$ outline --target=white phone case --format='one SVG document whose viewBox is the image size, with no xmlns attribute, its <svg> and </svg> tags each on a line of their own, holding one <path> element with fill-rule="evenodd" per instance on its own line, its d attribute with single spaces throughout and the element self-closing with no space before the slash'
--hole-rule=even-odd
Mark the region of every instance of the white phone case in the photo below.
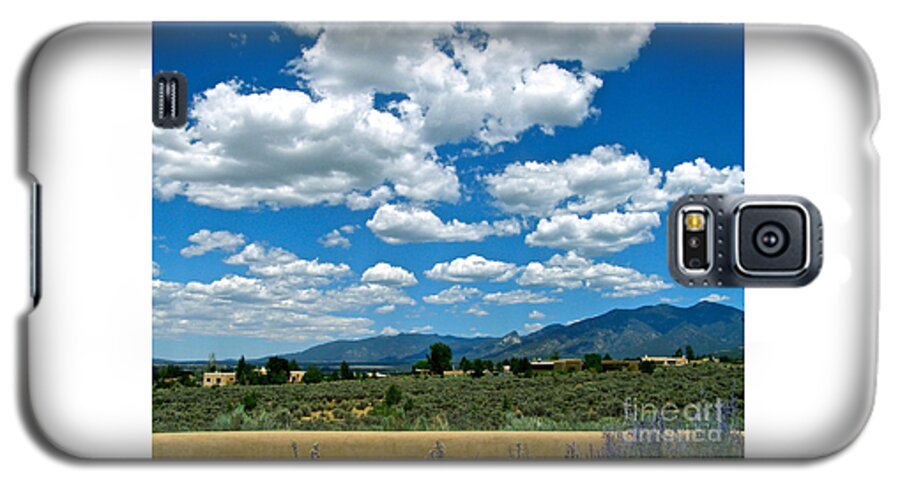
<svg viewBox="0 0 900 486">
<path fill-rule="evenodd" d="M 35 308 L 28 318 L 29 399 L 38 428 L 55 447 L 74 456 L 96 458 L 610 458 L 623 456 L 813 458 L 839 451 L 857 436 L 868 418 L 875 394 L 878 275 L 878 162 L 870 137 L 879 116 L 874 71 L 862 50 L 843 34 L 818 27 L 750 25 L 342 24 L 96 24 L 71 27 L 51 37 L 37 52 L 28 79 L 28 167 L 40 189 Z M 726 346 L 704 348 L 711 362 L 636 371 L 643 356 L 674 359 L 666 346 L 612 350 L 609 363 L 634 359 L 634 370 L 565 372 L 540 374 L 541 364 L 604 354 L 603 343 L 542 354 L 518 343 L 514 351 L 468 355 L 492 360 L 490 376 L 468 377 L 455 352 L 451 366 L 464 376 L 415 377 L 406 361 L 350 362 L 352 376 L 369 375 L 371 380 L 328 380 L 314 384 L 205 386 L 198 364 L 216 349 L 227 374 L 243 354 L 260 368 L 268 357 L 295 353 L 302 369 L 336 367 L 348 354 L 312 359 L 317 344 L 426 335 L 468 351 L 472 339 L 533 339 L 617 310 L 683 309 L 697 317 L 699 300 L 741 313 L 739 419 L 728 427 L 730 448 L 675 446 L 665 440 L 632 449 L 617 435 L 640 427 L 620 417 L 591 415 L 592 405 L 612 393 L 603 384 L 683 377 L 689 387 L 695 372 L 719 373 Z M 817 278 L 801 288 L 680 289 L 665 271 L 665 211 L 678 195 L 736 190 L 752 195 L 802 196 L 819 207 L 824 228 L 823 266 Z M 698 113 L 725 117 L 678 126 L 640 125 L 628 110 L 652 110 L 630 94 L 639 79 L 647 97 L 658 90 L 680 90 Z M 183 72 L 190 90 L 186 129 L 153 127 L 151 89 L 161 71 Z M 663 162 L 650 155 L 678 145 L 678 133 L 711 130 L 735 113 L 721 107 L 735 92 L 742 112 L 737 160 L 723 160 L 712 136 Z M 501 397 L 512 387 L 531 384 L 571 383 L 559 389 L 571 403 L 540 413 Z M 703 70 L 706 48 L 730 81 L 694 79 L 678 55 L 692 55 Z M 158 385 L 151 372 L 172 363 L 192 372 L 190 385 Z M 492 365 L 515 356 L 531 358 L 528 378 Z M 426 412 L 422 382 L 448 403 L 441 412 Z M 392 293 L 355 306 L 345 303 L 359 288 Z M 315 267 L 330 276 L 285 277 L 286 265 Z M 720 28 L 739 44 L 729 52 L 712 48 Z M 193 306 L 201 293 L 220 299 L 217 314 Z M 213 431 L 235 417 L 257 430 Z M 324 310 L 298 303 L 302 292 L 334 307 Z M 249 68 L 278 62 L 283 68 L 252 78 Z M 305 171 L 310 160 L 331 160 L 333 171 Z M 342 406 L 342 392 L 358 386 L 358 403 Z M 316 128 L 346 116 L 347 123 L 324 135 Z M 498 416 L 480 415 L 466 401 L 496 408 Z M 601 192 L 590 177 L 598 173 L 614 182 Z M 459 269 L 469 264 L 494 272 L 478 277 Z M 181 410 L 197 423 L 191 430 L 173 417 Z M 677 188 L 678 167 L 697 176 Z M 402 395 L 395 404 L 387 395 L 392 382 Z M 213 404 L 203 412 L 190 409 L 190 401 Z M 582 272 L 566 281 L 558 276 L 577 267 Z M 601 278 L 604 271 L 618 274 L 619 284 Z M 494 382 L 496 404 L 482 390 Z M 305 319 L 285 334 L 288 318 Z M 295 53 L 272 61 L 291 43 Z M 615 219 L 624 225 L 590 229 Z M 626 186 L 642 179 L 651 189 Z M 637 166 L 644 179 L 624 173 Z"/>
</svg>

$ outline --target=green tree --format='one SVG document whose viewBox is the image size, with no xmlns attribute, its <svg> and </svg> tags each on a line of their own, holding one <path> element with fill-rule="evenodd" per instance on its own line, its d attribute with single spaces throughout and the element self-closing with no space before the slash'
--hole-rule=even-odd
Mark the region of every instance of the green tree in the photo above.
<svg viewBox="0 0 900 486">
<path fill-rule="evenodd" d="M 522 374 L 520 375 L 530 376 L 532 372 L 530 360 L 527 358 L 511 358 L 510 363 L 511 371 L 516 374 Z"/>
<path fill-rule="evenodd" d="M 291 359 L 288 366 L 290 372 L 291 371 L 299 371 L 301 370 L 300 366 L 296 360 L 295 359 Z"/>
<path fill-rule="evenodd" d="M 210 372 L 214 372 L 218 371 L 218 368 L 215 353 L 210 353 L 208 359 L 207 369 L 206 371 Z"/>
<path fill-rule="evenodd" d="M 471 363 L 471 368 L 473 371 L 473 376 L 478 377 L 484 376 L 483 375 L 486 367 L 484 363 L 481 359 L 476 359 Z"/>
<path fill-rule="evenodd" d="M 690 345 L 687 345 L 685 349 L 685 356 L 688 360 L 692 360 L 696 359 L 696 356 L 693 349 Z"/>
<path fill-rule="evenodd" d="M 550 359 L 551 360 L 555 361 L 560 359 L 560 355 L 559 351 L 555 351 L 551 354 Z"/>
<path fill-rule="evenodd" d="M 605 360 L 609 361 L 613 359 L 609 353 L 604 354 L 604 355 L 602 359 Z"/>
<path fill-rule="evenodd" d="M 678 347 L 680 348 L 677 348 L 673 355 L 673 357 L 680 357 L 684 355 L 684 353 L 682 350 L 682 348 Z"/>
<path fill-rule="evenodd" d="M 183 386 L 193 386 L 193 382 L 190 373 L 184 372 L 179 366 L 173 365 L 166 365 L 158 368 L 154 367 L 153 370 L 153 383 L 155 387 L 162 388 L 170 388 L 176 383 L 177 383 Z"/>
<path fill-rule="evenodd" d="M 268 380 L 270 384 L 280 384 L 287 383 L 289 379 L 290 363 L 286 360 L 277 356 L 273 356 L 267 360 L 266 365 Z"/>
<path fill-rule="evenodd" d="M 183 373 L 179 366 L 169 364 L 171 365 L 166 365 L 154 370 L 155 374 L 155 378 L 158 380 L 162 380 L 181 377 Z"/>
<path fill-rule="evenodd" d="M 391 384 L 387 389 L 384 396 L 384 403 L 389 406 L 393 406 L 397 405 L 401 402 L 402 398 L 402 393 L 400 389 L 393 384 Z"/>
<path fill-rule="evenodd" d="M 586 369 L 597 371 L 602 371 L 602 357 L 598 354 L 590 353 L 584 355 L 583 359 L 584 363 Z"/>
<path fill-rule="evenodd" d="M 192 374 L 188 373 L 184 373 L 183 375 L 179 377 L 178 382 L 181 385 L 187 387 L 194 387 L 201 386 L 201 384 Z"/>
<path fill-rule="evenodd" d="M 440 375 L 445 371 L 452 370 L 452 351 L 450 347 L 443 343 L 439 342 L 431 345 L 430 350 L 426 358 L 429 364 L 429 367 L 432 373 Z"/>
<path fill-rule="evenodd" d="M 241 385 L 246 385 L 250 383 L 251 377 L 252 368 L 247 364 L 244 356 L 242 355 L 239 360 L 235 369 L 237 383 Z"/>
<path fill-rule="evenodd" d="M 460 360 L 459 365 L 459 369 L 465 372 L 469 372 L 472 368 L 472 363 L 465 357 L 464 357 Z"/>
<path fill-rule="evenodd" d="M 269 376 L 261 373 L 255 369 L 250 369 L 249 374 L 248 383 L 252 385 L 265 385 L 270 384 Z"/>
<path fill-rule="evenodd" d="M 651 361 L 641 361 L 638 368 L 642 373 L 651 374 L 655 371 L 655 364 Z"/>
<path fill-rule="evenodd" d="M 412 370 L 415 374 L 416 370 L 428 370 L 430 366 L 429 362 L 426 360 L 419 360 L 412 365 Z"/>
<path fill-rule="evenodd" d="M 342 361 L 340 367 L 340 380 L 352 380 L 354 377 L 353 373 L 350 369 L 349 365 L 346 361 Z"/>
<path fill-rule="evenodd" d="M 324 374 L 320 369 L 315 366 L 310 366 L 304 375 L 302 379 L 302 383 L 312 384 L 319 383 L 324 380 Z"/>
</svg>

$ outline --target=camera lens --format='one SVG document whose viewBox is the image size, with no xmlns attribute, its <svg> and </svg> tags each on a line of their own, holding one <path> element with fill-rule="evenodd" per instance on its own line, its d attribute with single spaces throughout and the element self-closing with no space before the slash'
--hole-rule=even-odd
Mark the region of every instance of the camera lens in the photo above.
<svg viewBox="0 0 900 486">
<path fill-rule="evenodd" d="M 696 258 L 691 258 L 688 262 L 687 268 L 694 269 L 698 269 L 703 268 L 703 264 L 701 260 L 700 259 L 695 257 Z"/>
<path fill-rule="evenodd" d="M 767 247 L 772 248 L 776 247 L 780 241 L 777 233 L 773 231 L 769 231 L 762 235 L 761 236 L 760 241 L 763 245 Z"/>
<path fill-rule="evenodd" d="M 777 223 L 770 222 L 762 225 L 756 230 L 754 238 L 754 244 L 757 250 L 764 255 L 772 257 L 780 255 L 786 249 L 788 241 L 787 233 L 783 227 Z"/>
<path fill-rule="evenodd" d="M 688 239 L 688 246 L 691 248 L 695 249 L 700 247 L 702 242 L 701 238 L 698 236 L 693 236 L 689 238 Z"/>
</svg>

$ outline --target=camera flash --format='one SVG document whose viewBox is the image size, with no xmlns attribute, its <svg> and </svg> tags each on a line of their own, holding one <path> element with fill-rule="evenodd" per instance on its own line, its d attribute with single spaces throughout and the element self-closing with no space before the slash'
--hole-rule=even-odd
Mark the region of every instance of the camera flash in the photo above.
<svg viewBox="0 0 900 486">
<path fill-rule="evenodd" d="M 692 231 L 702 231 L 705 227 L 706 220 L 705 216 L 701 213 L 697 212 L 686 213 L 684 220 L 684 223 L 687 230 Z"/>
</svg>

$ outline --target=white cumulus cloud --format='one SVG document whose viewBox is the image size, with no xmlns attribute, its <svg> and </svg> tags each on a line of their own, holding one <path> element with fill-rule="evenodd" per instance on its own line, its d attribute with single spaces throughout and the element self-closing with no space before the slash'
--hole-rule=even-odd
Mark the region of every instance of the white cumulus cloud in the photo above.
<svg viewBox="0 0 900 486">
<path fill-rule="evenodd" d="M 394 336 L 400 334 L 400 331 L 390 326 L 386 326 L 381 330 L 380 335 L 390 336 Z"/>
<path fill-rule="evenodd" d="M 698 300 L 701 302 L 719 303 L 724 302 L 730 300 L 729 296 L 721 294 L 712 293 Z"/>
<path fill-rule="evenodd" d="M 628 201 L 632 194 L 644 188 L 652 174 L 649 161 L 636 153 L 624 154 L 621 145 L 602 145 L 596 147 L 587 155 L 576 154 L 561 162 L 516 162 L 505 167 L 501 172 L 482 177 L 488 191 L 496 200 L 499 207 L 507 212 L 533 216 L 546 216 L 551 214 L 565 202 L 574 211 L 580 212 L 610 210 Z"/>
<path fill-rule="evenodd" d="M 524 330 L 529 333 L 539 330 L 543 327 L 543 324 L 537 323 L 527 323 L 523 325 Z"/>
<path fill-rule="evenodd" d="M 399 24 L 381 25 L 338 24 L 322 26 L 315 44 L 290 63 L 295 73 L 320 96 L 341 96 L 363 92 L 404 93 L 408 97 L 394 107 L 404 118 L 417 120 L 426 140 L 437 144 L 473 138 L 489 144 L 515 140 L 522 131 L 536 125 L 549 132 L 556 126 L 576 126 L 590 114 L 590 101 L 602 82 L 593 72 L 623 68 L 637 56 L 639 49 L 648 41 L 652 25 L 594 26 L 518 25 L 463 25 L 431 24 L 427 25 Z M 565 69 L 553 64 L 554 60 L 580 60 L 584 69 Z"/>
<path fill-rule="evenodd" d="M 466 310 L 465 313 L 473 315 L 477 317 L 484 317 L 490 314 L 488 312 L 478 307 L 473 306 Z M 475 328 L 470 328 L 470 331 L 475 331 Z"/>
<path fill-rule="evenodd" d="M 430 304 L 443 305 L 449 305 L 464 302 L 481 293 L 479 289 L 468 287 L 463 287 L 460 285 L 455 285 L 447 289 L 443 290 L 436 294 L 426 296 L 422 298 L 423 301 Z"/>
<path fill-rule="evenodd" d="M 518 234 L 521 230 L 520 225 L 514 220 L 504 220 L 491 223 L 484 221 L 476 223 L 466 223 L 455 219 L 445 222 L 430 210 L 407 205 L 385 204 L 377 209 L 366 225 L 378 238 L 390 244 L 437 242 L 481 241 L 490 236 L 506 236 Z"/>
<path fill-rule="evenodd" d="M 319 300 L 313 302 L 314 307 L 323 312 L 339 312 L 349 310 L 362 310 L 373 306 L 398 305 L 416 305 L 415 300 L 408 296 L 402 289 L 379 284 L 366 283 L 368 284 L 354 285 L 344 288 L 328 290 L 320 294 Z"/>
<path fill-rule="evenodd" d="M 509 164 L 500 172 L 483 176 L 482 180 L 499 208 L 509 213 L 545 217 L 564 211 L 574 213 L 606 212 L 623 207 L 630 211 L 662 211 L 671 202 L 690 192 L 713 192 L 728 193 L 741 192 L 743 188 L 743 170 L 738 166 L 715 168 L 702 158 L 680 164 L 665 173 L 651 166 L 650 161 L 635 153 L 625 153 L 620 145 L 601 145 L 593 148 L 589 154 L 574 154 L 562 162 L 552 161 L 546 162 L 528 161 Z"/>
<path fill-rule="evenodd" d="M 459 184 L 454 168 L 437 162 L 433 146 L 422 141 L 416 126 L 389 113 L 373 109 L 371 95 L 364 94 L 316 100 L 302 91 L 277 89 L 267 92 L 253 92 L 238 82 L 226 82 L 204 91 L 193 103 L 190 116 L 197 122 L 186 130 L 154 130 L 154 186 L 156 195 L 164 201 L 180 194 L 197 204 L 224 209 L 256 208 L 263 205 L 275 208 L 324 204 L 346 204 L 355 209 L 365 208 L 386 200 L 389 191 L 413 200 L 455 202 L 459 195 Z M 384 181 L 391 182 L 392 189 L 384 188 Z"/>
<path fill-rule="evenodd" d="M 379 284 L 394 287 L 407 287 L 419 283 L 413 273 L 399 266 L 394 266 L 384 262 L 380 262 L 362 272 L 361 282 Z"/>
<path fill-rule="evenodd" d="M 180 254 L 188 258 L 203 255 L 214 250 L 220 250 L 230 252 L 235 250 L 245 242 L 245 237 L 241 234 L 236 234 L 225 230 L 217 231 L 211 231 L 207 229 L 201 229 L 187 238 L 193 244 L 181 249 Z"/>
<path fill-rule="evenodd" d="M 341 232 L 339 229 L 335 229 L 321 237 L 318 241 L 321 245 L 327 248 L 332 247 L 350 248 L 351 244 L 350 240 L 345 236 Z"/>
<path fill-rule="evenodd" d="M 529 290 L 518 289 L 510 291 L 491 293 L 484 295 L 483 300 L 490 303 L 501 305 L 532 304 L 540 304 L 557 302 L 557 299 L 546 295 L 542 292 L 533 292 Z"/>
<path fill-rule="evenodd" d="M 342 280 L 352 273 L 348 264 L 303 259 L 288 250 L 254 241 L 224 260 L 225 264 L 246 267 L 246 275 L 226 275 L 209 282 L 194 281 L 178 282 L 153 279 L 153 317 L 154 335 L 172 337 L 188 334 L 212 336 L 237 336 L 301 342 L 342 337 L 357 337 L 375 334 L 371 327 L 375 322 L 367 317 L 347 315 L 370 312 L 377 314 L 393 313 L 400 306 L 416 306 L 417 302 L 402 289 L 417 283 L 414 274 L 402 268 L 384 263 L 375 264 L 364 272 L 359 283 L 342 284 Z M 200 231 L 190 238 L 197 247 L 234 250 L 245 237 L 233 233 Z M 344 234 L 353 234 L 356 226 L 346 225 L 338 229 Z M 158 277 L 157 266 L 154 261 L 154 275 Z"/>
<path fill-rule="evenodd" d="M 429 279 L 455 282 L 475 282 L 488 280 L 498 282 L 506 281 L 514 277 L 518 270 L 515 264 L 500 261 L 490 260 L 475 253 L 464 258 L 457 258 L 449 262 L 438 262 L 430 269 L 424 272 Z"/>
<path fill-rule="evenodd" d="M 514 142 L 532 126 L 550 134 L 558 127 L 579 125 L 597 112 L 590 104 L 602 83 L 599 72 L 627 67 L 650 37 L 651 25 L 490 25 L 336 24 L 332 25 L 292 25 L 293 29 L 316 40 L 287 66 L 307 90 L 260 90 L 239 81 L 223 82 L 200 93 L 191 106 L 192 125 L 182 130 L 154 130 L 154 194 L 163 200 L 182 195 L 193 203 L 225 209 L 345 204 L 352 209 L 371 208 L 399 197 L 414 201 L 458 201 L 461 188 L 454 167 L 439 160 L 437 146 L 471 140 L 485 147 Z M 377 94 L 399 94 L 384 106 L 377 106 Z"/>
<path fill-rule="evenodd" d="M 516 282 L 524 286 L 537 286 L 569 289 L 586 288 L 603 293 L 606 297 L 632 297 L 647 294 L 672 287 L 658 275 L 646 275 L 634 269 L 605 263 L 596 263 L 573 252 L 563 255 L 555 255 L 545 262 L 531 262 L 526 265 Z"/>
<path fill-rule="evenodd" d="M 392 313 L 396 310 L 396 306 L 392 304 L 381 306 L 380 306 L 373 311 L 377 314 L 387 314 Z"/>
<path fill-rule="evenodd" d="M 364 284 L 326 290 L 301 286 L 293 281 L 280 278 L 255 278 L 229 275 L 209 283 L 195 282 L 182 283 L 153 280 L 153 322 L 155 335 L 177 336 L 185 333 L 203 335 L 252 337 L 293 341 L 315 340 L 323 336 L 356 337 L 374 334 L 370 327 L 374 322 L 368 318 L 339 315 L 348 312 L 359 312 L 374 308 L 375 312 L 402 305 L 415 305 L 415 301 L 400 289 L 376 284 Z"/>
<path fill-rule="evenodd" d="M 153 317 L 154 335 L 172 337 L 187 334 L 218 336 L 238 336 L 302 342 L 315 339 L 319 336 L 330 335 L 345 337 L 357 337 L 371 334 L 369 327 L 373 322 L 367 318 L 339 316 L 320 310 L 316 303 L 319 292 L 315 290 L 298 289 L 282 280 L 251 278 L 231 275 L 209 283 L 195 282 L 182 283 L 153 280 Z"/>
<path fill-rule="evenodd" d="M 743 170 L 738 166 L 724 167 L 720 169 L 710 165 L 704 158 L 700 157 L 693 161 L 681 163 L 665 173 L 665 182 L 659 188 L 655 185 L 646 187 L 643 191 L 636 193 L 632 199 L 629 208 L 635 210 L 663 210 L 667 204 L 689 193 L 743 193 L 744 175 Z"/>
<path fill-rule="evenodd" d="M 239 253 L 232 255 L 225 260 L 225 264 L 247 266 L 250 274 L 263 277 L 277 277 L 290 278 L 296 280 L 301 284 L 313 286 L 325 285 L 350 273 L 350 268 L 347 264 L 341 263 L 337 264 L 325 262 L 321 262 L 317 259 L 310 260 L 302 259 L 290 252 L 278 247 L 267 247 L 260 243 L 253 243 L 248 245 Z"/>
<path fill-rule="evenodd" d="M 653 212 L 623 212 L 613 211 L 605 213 L 596 213 L 588 217 L 581 217 L 576 214 L 559 214 L 539 221 L 535 230 L 526 236 L 525 241 L 527 245 L 577 251 L 586 255 L 601 255 L 621 251 L 632 245 L 654 241 L 652 230 L 660 225 L 660 216 Z"/>
</svg>

